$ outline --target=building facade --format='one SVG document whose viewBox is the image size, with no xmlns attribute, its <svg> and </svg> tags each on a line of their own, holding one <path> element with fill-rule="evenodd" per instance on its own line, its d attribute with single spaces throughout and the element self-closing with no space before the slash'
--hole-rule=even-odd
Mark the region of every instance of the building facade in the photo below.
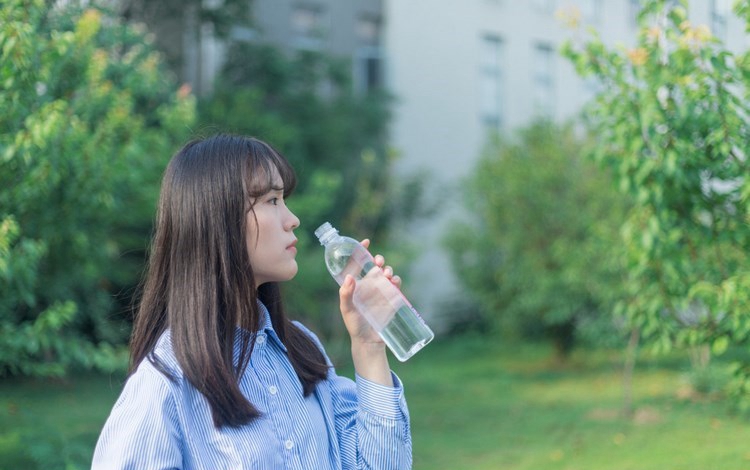
<svg viewBox="0 0 750 470">
<path fill-rule="evenodd" d="M 461 303 L 464 295 L 450 265 L 442 240 L 453 221 L 460 220 L 466 210 L 461 201 L 464 179 L 477 161 L 491 132 L 509 133 L 540 115 L 558 122 L 573 117 L 596 90 L 597 84 L 580 79 L 569 63 L 557 53 L 564 40 L 585 34 L 586 27 L 594 27 L 607 45 L 634 43 L 640 2 L 636 0 L 530 0 L 521 2 L 508 0 L 384 0 L 384 49 L 386 53 L 386 85 L 398 98 L 391 134 L 392 144 L 401 154 L 397 171 L 405 173 L 421 172 L 430 181 L 429 194 L 438 204 L 437 216 L 412 222 L 401 230 L 420 242 L 420 255 L 406 276 L 410 296 L 428 318 L 434 313 L 437 324 Z M 743 23 L 731 13 L 731 0 L 691 0 L 689 14 L 692 24 L 705 24 L 734 50 L 744 49 L 748 44 Z M 577 31 L 570 28 L 565 18 L 577 17 L 580 25 Z"/>
<path fill-rule="evenodd" d="M 182 77 L 199 94 L 209 93 L 224 60 L 227 41 L 249 41 L 269 43 L 289 52 L 297 50 L 314 50 L 341 57 L 351 58 L 353 80 L 355 91 L 362 92 L 372 88 L 383 86 L 382 17 L 382 0 L 350 0 L 346 1 L 330 0 L 299 1 L 291 0 L 254 0 L 248 3 L 251 26 L 235 26 L 231 30 L 228 38 L 220 38 L 215 33 L 211 23 L 197 24 L 191 11 L 186 11 L 180 21 L 159 18 L 156 26 L 174 23 L 182 27 L 181 44 L 176 45 L 174 27 L 167 29 L 161 28 L 157 35 L 171 39 L 171 43 L 162 45 L 165 49 L 181 50 Z M 220 8 L 222 0 L 204 0 L 204 6 Z"/>
</svg>

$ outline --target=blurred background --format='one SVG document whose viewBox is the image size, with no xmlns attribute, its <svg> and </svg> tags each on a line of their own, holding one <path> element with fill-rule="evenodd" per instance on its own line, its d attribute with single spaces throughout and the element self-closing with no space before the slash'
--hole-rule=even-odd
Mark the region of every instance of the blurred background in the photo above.
<svg viewBox="0 0 750 470">
<path fill-rule="evenodd" d="M 125 380 L 130 325 L 148 250 L 161 175 L 171 155 L 191 138 L 223 131 L 253 135 L 272 144 L 292 162 L 300 183 L 289 204 L 301 220 L 297 278 L 284 286 L 288 312 L 318 332 L 341 374 L 353 374 L 334 281 L 327 273 L 313 230 L 327 220 L 348 236 L 372 239 L 372 252 L 383 253 L 404 279 L 404 291 L 437 334 L 435 341 L 407 363 L 391 362 L 405 384 L 412 420 L 415 469 L 737 469 L 749 467 L 750 340 L 750 181 L 747 177 L 750 136 L 750 6 L 746 1 L 688 0 L 409 0 L 7 0 L 0 3 L 0 317 L 0 469 L 88 469 L 98 434 Z"/>
</svg>

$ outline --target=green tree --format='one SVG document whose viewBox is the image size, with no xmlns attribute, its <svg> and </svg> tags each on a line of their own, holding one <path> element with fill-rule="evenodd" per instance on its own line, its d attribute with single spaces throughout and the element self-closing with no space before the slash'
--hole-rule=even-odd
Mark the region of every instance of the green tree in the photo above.
<svg viewBox="0 0 750 470">
<path fill-rule="evenodd" d="M 353 92 L 350 64 L 345 60 L 314 51 L 302 51 L 286 54 L 272 45 L 238 42 L 230 45 L 225 64 L 217 80 L 213 93 L 199 101 L 200 131 L 222 130 L 257 136 L 275 145 L 290 161 L 298 174 L 298 186 L 290 204 L 302 221 L 298 259 L 300 270 L 297 278 L 287 285 L 289 308 L 293 314 L 312 319 L 319 333 L 329 338 L 344 334 L 339 317 L 333 281 L 325 270 L 321 248 L 311 233 L 324 221 L 330 221 L 343 233 L 357 237 L 372 237 L 374 249 L 388 252 L 389 262 L 396 265 L 404 258 L 404 250 L 389 250 L 384 244 L 390 223 L 403 214 L 397 193 L 410 184 L 402 178 L 394 178 L 391 172 L 393 156 L 387 146 L 386 126 L 388 122 L 390 98 L 383 90 L 360 95 Z"/>
<path fill-rule="evenodd" d="M 551 123 L 539 122 L 518 132 L 516 141 L 502 140 L 491 144 L 467 183 L 467 205 L 475 212 L 477 220 L 458 226 L 447 240 L 459 277 L 479 300 L 487 321 L 505 332 L 544 335 L 553 341 L 561 359 L 569 352 L 583 327 L 615 333 L 607 307 L 619 284 L 620 273 L 617 261 L 617 231 L 624 209 L 623 198 L 613 190 L 610 177 L 585 158 L 583 144 L 570 127 L 558 127 Z"/>
<path fill-rule="evenodd" d="M 217 80 L 214 93 L 200 103 L 201 127 L 226 129 L 264 137 L 282 150 L 300 175 L 311 175 L 299 179 L 299 193 L 307 193 L 308 185 L 316 183 L 315 174 L 326 173 L 336 180 L 336 203 L 329 206 L 322 215 L 342 222 L 344 229 L 373 233 L 384 227 L 382 206 L 369 199 L 365 205 L 363 190 L 373 187 L 379 192 L 386 187 L 391 155 L 387 150 L 386 128 L 390 114 L 390 98 L 383 90 L 357 95 L 352 91 L 351 64 L 347 60 L 333 57 L 321 52 L 303 50 L 288 54 L 271 45 L 237 42 L 230 45 L 225 64 Z"/>
<path fill-rule="evenodd" d="M 750 243 L 750 181 L 747 176 L 750 145 L 749 107 L 750 53 L 733 54 L 703 26 L 695 26 L 688 21 L 688 1 L 651 0 L 645 3 L 639 17 L 640 30 L 634 47 L 607 48 L 595 34 L 585 42 L 570 41 L 563 50 L 581 75 L 597 78 L 604 86 L 588 110 L 588 123 L 597 140 L 594 157 L 615 172 L 620 189 L 631 196 L 634 202 L 622 231 L 627 257 L 626 293 L 621 300 L 619 310 L 645 342 L 664 352 L 675 347 L 708 348 L 718 355 L 732 345 L 747 345 L 750 334 L 750 276 L 748 258 Z M 737 380 L 733 391 L 744 398 L 744 407 L 750 405 L 750 362 L 736 363 Z M 748 18 L 748 2 L 739 2 L 736 11 Z M 709 355 L 700 353 L 702 365 L 706 365 Z"/>
<path fill-rule="evenodd" d="M 80 8 L 74 1 L 53 7 L 41 0 L 10 0 L 0 4 L 0 108 L 0 243 L 0 374 L 62 375 L 71 366 L 112 367 L 118 363 L 113 347 L 126 339 L 128 329 L 119 315 L 140 275 L 162 169 L 178 144 L 184 140 L 194 117 L 194 102 L 185 90 L 178 91 L 142 31 L 123 25 L 113 16 L 95 7 Z"/>
</svg>

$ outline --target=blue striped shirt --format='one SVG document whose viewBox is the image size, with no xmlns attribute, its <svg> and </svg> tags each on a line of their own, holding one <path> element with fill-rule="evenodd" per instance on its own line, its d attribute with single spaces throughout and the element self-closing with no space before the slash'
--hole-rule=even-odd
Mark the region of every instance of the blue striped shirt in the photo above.
<svg viewBox="0 0 750 470">
<path fill-rule="evenodd" d="M 272 328 L 268 312 L 264 307 L 265 324 L 257 334 L 249 365 L 240 379 L 240 388 L 246 397 L 263 415 L 245 426 L 215 428 L 207 401 L 182 375 L 171 346 L 171 339 L 168 330 L 158 341 L 154 351 L 177 380 L 172 382 L 145 359 L 129 378 L 102 430 L 94 455 L 92 469 L 316 469 L 411 469 L 411 439 L 408 412 L 401 383 L 393 373 L 394 387 L 382 386 L 357 376 L 355 381 L 339 376 L 330 368 L 327 380 L 319 382 L 314 393 L 305 398 L 299 381 L 286 354 L 286 349 Z M 318 339 L 302 325 L 297 324 L 319 344 Z"/>
</svg>

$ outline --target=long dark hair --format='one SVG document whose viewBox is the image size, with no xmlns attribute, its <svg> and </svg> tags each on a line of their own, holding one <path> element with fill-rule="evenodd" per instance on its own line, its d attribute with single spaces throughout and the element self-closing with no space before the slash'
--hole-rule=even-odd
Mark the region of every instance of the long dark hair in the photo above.
<svg viewBox="0 0 750 470">
<path fill-rule="evenodd" d="M 174 352 L 184 376 L 209 402 L 215 427 L 245 425 L 261 414 L 241 393 L 237 380 L 248 366 L 255 335 L 237 333 L 237 325 L 242 331 L 257 332 L 261 323 L 258 299 L 268 308 L 274 329 L 287 348 L 289 359 L 303 387 L 305 397 L 313 392 L 316 384 L 328 376 L 325 358 L 312 339 L 287 319 L 283 310 L 279 286 L 275 283 L 263 284 L 256 290 L 246 239 L 246 217 L 255 199 L 272 189 L 274 174 L 280 175 L 286 196 L 292 192 L 296 184 L 295 173 L 285 158 L 268 144 L 253 138 L 223 134 L 190 142 L 173 156 L 164 174 L 147 274 L 143 284 L 141 301 L 135 318 L 131 343 L 131 374 L 146 357 L 169 377 L 173 379 L 153 351 L 159 337 L 169 327 Z M 239 340 L 239 362 L 234 362 L 235 340 Z"/>
</svg>

